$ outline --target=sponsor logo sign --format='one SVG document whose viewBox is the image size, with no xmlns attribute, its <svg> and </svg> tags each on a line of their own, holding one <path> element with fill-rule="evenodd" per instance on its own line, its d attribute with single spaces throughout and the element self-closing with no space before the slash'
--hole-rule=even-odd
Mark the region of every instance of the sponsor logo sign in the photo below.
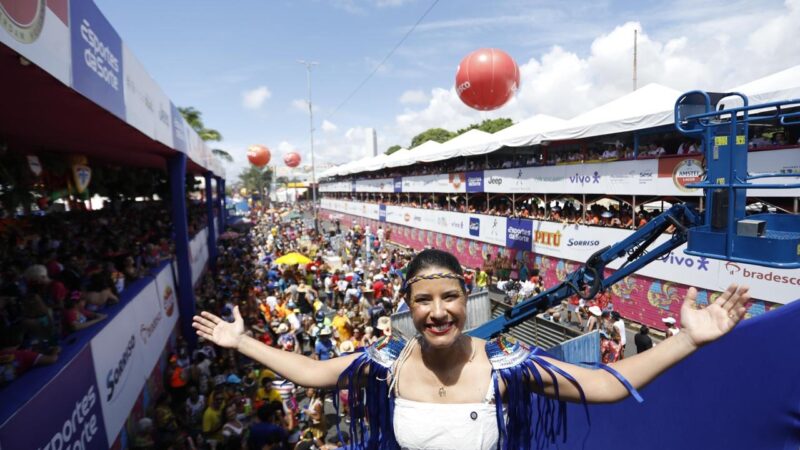
<svg viewBox="0 0 800 450">
<path fill-rule="evenodd" d="M 506 247 L 521 250 L 529 251 L 532 249 L 533 231 L 533 221 L 522 219 L 507 219 L 506 230 Z"/>
<path fill-rule="evenodd" d="M 51 380 L 37 393 L 24 404 L 0 429 L 0 448 L 7 449 L 77 449 L 88 450 L 109 448 L 106 435 L 98 389 L 95 383 L 95 370 L 92 360 L 91 349 L 87 346 L 82 350 Z"/>
<path fill-rule="evenodd" d="M 480 218 L 476 217 L 470 217 L 469 222 L 469 234 L 470 236 L 479 237 L 480 235 Z"/>
<path fill-rule="evenodd" d="M 454 188 L 457 192 L 463 183 L 464 185 L 464 175 L 463 171 L 458 173 L 448 173 L 449 184 Z"/>
<path fill-rule="evenodd" d="M 688 159 L 685 159 L 678 163 L 673 170 L 672 177 L 674 184 L 680 190 L 686 192 L 693 192 L 697 190 L 695 189 L 687 187 L 688 185 L 701 182 L 704 171 L 700 160 L 692 158 Z"/>
<path fill-rule="evenodd" d="M 673 251 L 663 256 L 656 259 L 666 264 L 667 264 L 694 269 L 699 271 L 708 272 L 710 260 L 704 257 L 697 257 L 683 254 L 683 252 L 678 253 L 678 252 Z"/>
<path fill-rule="evenodd" d="M 601 175 L 597 170 L 592 173 L 587 175 L 587 174 L 576 173 L 573 175 L 569 175 L 569 182 L 573 184 L 582 184 L 580 185 L 589 184 L 599 184 L 601 179 Z"/>
<path fill-rule="evenodd" d="M 386 222 L 387 220 L 387 209 L 386 205 L 382 204 L 380 205 L 379 206 L 379 214 L 378 214 L 380 223 L 381 222 Z"/>
<path fill-rule="evenodd" d="M 765 267 L 744 266 L 733 262 L 725 262 L 724 269 L 732 276 L 746 280 L 754 280 L 765 281 L 783 285 L 796 286 L 800 286 L 800 274 L 783 274 Z"/>
<path fill-rule="evenodd" d="M 478 193 L 483 192 L 484 188 L 484 171 L 472 171 L 470 172 L 466 172 L 466 192 L 473 193 Z"/>
<path fill-rule="evenodd" d="M 393 179 L 393 192 L 396 193 L 402 193 L 403 191 L 403 185 L 402 178 L 400 177 L 396 177 L 394 178 Z"/>
<path fill-rule="evenodd" d="M 125 107 L 124 103 L 122 42 L 115 30 L 92 1 L 69 2 L 72 55 L 72 84 L 74 89 L 120 118 L 125 119 Z"/>
</svg>

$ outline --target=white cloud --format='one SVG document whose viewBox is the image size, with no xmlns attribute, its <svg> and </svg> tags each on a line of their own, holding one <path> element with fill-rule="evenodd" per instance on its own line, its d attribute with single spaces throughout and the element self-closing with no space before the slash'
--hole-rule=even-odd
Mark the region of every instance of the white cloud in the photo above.
<svg viewBox="0 0 800 450">
<path fill-rule="evenodd" d="M 308 113 L 308 101 L 304 99 L 295 99 L 291 101 L 291 108 L 297 111 L 301 112 Z M 314 113 L 319 112 L 319 108 L 315 103 L 312 107 Z"/>
<path fill-rule="evenodd" d="M 338 128 L 335 124 L 327 120 L 323 120 L 321 127 L 321 129 L 325 132 L 332 132 L 337 130 Z"/>
<path fill-rule="evenodd" d="M 407 90 L 400 96 L 399 100 L 401 104 L 415 104 L 426 103 L 428 100 L 428 95 L 424 91 L 420 90 Z"/>
<path fill-rule="evenodd" d="M 701 89 L 722 90 L 783 69 L 800 60 L 800 0 L 786 0 L 785 11 L 749 11 L 747 16 L 703 17 L 685 21 L 677 28 L 670 29 L 665 38 L 652 37 L 638 22 L 629 22 L 615 27 L 594 39 L 588 49 L 578 48 L 568 50 L 560 46 L 553 46 L 538 57 L 520 60 L 521 85 L 517 95 L 499 110 L 481 114 L 463 105 L 452 87 L 432 89 L 424 107 L 408 108 L 395 116 L 394 124 L 380 131 L 390 142 L 408 146 L 412 137 L 428 128 L 439 127 L 454 130 L 485 119 L 508 116 L 517 122 L 540 112 L 568 119 L 630 92 L 632 88 L 633 31 L 638 29 L 638 86 L 657 83 L 679 90 Z M 410 99 L 417 97 L 408 91 L 399 98 L 402 104 L 411 105 Z"/>
<path fill-rule="evenodd" d="M 259 109 L 264 103 L 272 95 L 269 89 L 265 86 L 260 86 L 252 90 L 246 91 L 242 93 L 242 106 L 248 109 Z"/>
</svg>

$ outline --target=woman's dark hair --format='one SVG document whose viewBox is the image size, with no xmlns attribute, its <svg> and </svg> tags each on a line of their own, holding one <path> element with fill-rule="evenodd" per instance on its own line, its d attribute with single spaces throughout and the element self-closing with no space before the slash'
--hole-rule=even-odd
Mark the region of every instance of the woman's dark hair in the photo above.
<svg viewBox="0 0 800 450">
<path fill-rule="evenodd" d="M 406 277 L 406 281 L 414 277 L 423 270 L 432 267 L 441 268 L 463 277 L 463 270 L 457 258 L 449 252 L 435 249 L 426 249 L 416 255 L 407 266 Z M 462 280 L 460 284 L 463 291 L 466 292 L 466 288 Z M 406 291 L 407 293 L 410 289 L 410 286 Z"/>
</svg>

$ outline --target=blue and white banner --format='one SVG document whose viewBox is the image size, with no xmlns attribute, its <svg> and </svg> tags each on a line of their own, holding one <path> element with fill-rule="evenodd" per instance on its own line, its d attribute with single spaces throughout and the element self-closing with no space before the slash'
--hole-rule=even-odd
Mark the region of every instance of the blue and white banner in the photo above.
<svg viewBox="0 0 800 450">
<path fill-rule="evenodd" d="M 484 192 L 484 175 L 483 171 L 471 171 L 466 173 L 466 193 L 480 193 Z"/>
<path fill-rule="evenodd" d="M 532 248 L 533 236 L 533 223 L 531 220 L 523 219 L 507 219 L 506 234 L 506 247 L 526 251 L 530 251 Z"/>
<path fill-rule="evenodd" d="M 86 346 L 51 380 L 8 420 L 0 428 L 0 449 L 77 449 L 88 450 L 109 448 L 111 444 L 108 440 L 101 405 L 101 395 L 97 387 L 91 347 Z"/>
<path fill-rule="evenodd" d="M 125 121 L 124 70 L 121 38 L 96 6 L 92 0 L 70 2 L 72 73 L 72 85 L 74 89 Z"/>
<path fill-rule="evenodd" d="M 386 222 L 387 220 L 387 205 L 383 204 L 379 205 L 379 221 L 382 222 Z"/>
<path fill-rule="evenodd" d="M 403 191 L 403 186 L 402 177 L 394 177 L 393 180 L 393 192 L 396 193 L 402 193 Z"/>
</svg>

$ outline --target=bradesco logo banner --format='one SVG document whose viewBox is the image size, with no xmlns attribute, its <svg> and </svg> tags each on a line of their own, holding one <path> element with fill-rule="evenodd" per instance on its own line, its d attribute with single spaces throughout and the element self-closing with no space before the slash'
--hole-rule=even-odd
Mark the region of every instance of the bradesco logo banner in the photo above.
<svg viewBox="0 0 800 450">
<path fill-rule="evenodd" d="M 125 116 L 128 123 L 152 138 L 172 147 L 172 130 L 170 121 L 171 113 L 170 101 L 146 71 L 144 67 L 127 46 L 123 43 L 122 47 L 123 63 L 125 70 L 124 78 Z"/>
<path fill-rule="evenodd" d="M 507 219 L 506 234 L 506 247 L 525 251 L 529 251 L 532 249 L 533 227 L 533 221 L 522 219 Z"/>
<path fill-rule="evenodd" d="M 379 206 L 379 221 L 382 222 L 386 222 L 387 220 L 387 205 L 382 204 L 380 205 Z"/>
<path fill-rule="evenodd" d="M 466 192 L 471 193 L 480 193 L 484 192 L 484 171 L 472 171 L 470 172 L 466 172 L 466 178 L 465 182 L 466 186 Z"/>
<path fill-rule="evenodd" d="M 72 84 L 74 89 L 104 108 L 124 120 L 125 116 L 123 55 L 122 54 L 122 42 L 118 34 L 91 0 L 70 2 L 70 7 L 72 70 Z"/>
<path fill-rule="evenodd" d="M 147 301 L 147 296 L 153 296 L 153 291 L 147 287 L 108 323 L 91 341 L 91 347 L 97 385 L 99 389 L 99 398 L 102 408 L 107 438 L 107 445 L 111 447 L 135 403 L 149 373 L 144 367 L 142 355 L 142 342 L 139 336 L 139 316 L 135 310 L 138 301 Z"/>
<path fill-rule="evenodd" d="M 68 1 L 29 0 L 31 1 L 3 0 L 0 4 L 0 41 L 21 55 L 46 71 L 66 85 L 70 85 L 70 73 L 71 57 L 70 53 L 69 6 Z"/>
<path fill-rule="evenodd" d="M 393 192 L 396 193 L 402 193 L 403 184 L 402 179 L 401 177 L 397 177 L 393 178 Z"/>
<path fill-rule="evenodd" d="M 90 347 L 86 346 L 51 380 L 0 428 L 0 449 L 40 449 L 44 450 L 71 449 L 89 450 L 109 448 L 101 406 L 100 395 L 95 380 L 95 372 Z"/>
</svg>

